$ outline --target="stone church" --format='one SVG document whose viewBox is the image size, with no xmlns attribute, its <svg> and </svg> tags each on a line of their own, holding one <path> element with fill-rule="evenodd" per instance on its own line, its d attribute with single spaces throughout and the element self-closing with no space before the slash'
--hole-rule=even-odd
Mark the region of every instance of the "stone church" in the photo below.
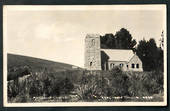
<svg viewBox="0 0 170 111">
<path fill-rule="evenodd" d="M 101 49 L 100 44 L 100 35 L 96 34 L 87 34 L 86 38 L 85 39 L 85 68 L 88 70 L 110 70 L 116 66 L 120 66 L 123 71 L 143 71 L 142 65 L 142 61 L 139 58 L 132 50 L 118 49 Z"/>
</svg>

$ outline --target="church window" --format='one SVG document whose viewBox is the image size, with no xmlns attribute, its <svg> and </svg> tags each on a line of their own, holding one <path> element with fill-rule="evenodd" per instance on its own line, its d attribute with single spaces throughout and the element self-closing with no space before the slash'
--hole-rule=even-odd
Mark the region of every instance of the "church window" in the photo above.
<svg viewBox="0 0 170 111">
<path fill-rule="evenodd" d="M 121 62 L 120 67 L 123 67 L 123 64 Z"/>
<path fill-rule="evenodd" d="M 93 38 L 92 40 L 92 46 L 96 45 L 95 44 L 95 40 Z"/>
<path fill-rule="evenodd" d="M 90 66 L 92 66 L 92 62 L 90 62 Z"/>
<path fill-rule="evenodd" d="M 139 64 L 136 64 L 136 68 L 139 68 Z"/>
<path fill-rule="evenodd" d="M 112 62 L 110 65 L 111 70 L 114 66 L 114 64 Z"/>
<path fill-rule="evenodd" d="M 114 64 L 112 62 L 112 67 L 114 67 Z"/>
<path fill-rule="evenodd" d="M 135 68 L 135 64 L 132 64 L 132 68 Z"/>
</svg>

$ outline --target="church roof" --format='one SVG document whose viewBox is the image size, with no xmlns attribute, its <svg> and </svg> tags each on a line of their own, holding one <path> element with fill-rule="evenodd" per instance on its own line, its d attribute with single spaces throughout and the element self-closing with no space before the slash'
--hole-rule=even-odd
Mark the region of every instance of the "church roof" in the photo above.
<svg viewBox="0 0 170 111">
<path fill-rule="evenodd" d="M 103 51 L 109 56 L 109 61 L 128 61 L 126 62 L 130 61 L 130 60 L 134 55 L 133 51 L 131 50 L 116 49 L 100 49 Z"/>
</svg>

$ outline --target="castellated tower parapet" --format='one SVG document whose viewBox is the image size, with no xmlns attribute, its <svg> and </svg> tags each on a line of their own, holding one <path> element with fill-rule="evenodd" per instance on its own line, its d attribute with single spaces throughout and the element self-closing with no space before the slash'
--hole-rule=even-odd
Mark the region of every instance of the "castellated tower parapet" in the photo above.
<svg viewBox="0 0 170 111">
<path fill-rule="evenodd" d="M 88 70 L 101 70 L 101 59 L 100 44 L 100 35 L 98 34 L 87 34 L 85 40 L 85 68 Z"/>
</svg>

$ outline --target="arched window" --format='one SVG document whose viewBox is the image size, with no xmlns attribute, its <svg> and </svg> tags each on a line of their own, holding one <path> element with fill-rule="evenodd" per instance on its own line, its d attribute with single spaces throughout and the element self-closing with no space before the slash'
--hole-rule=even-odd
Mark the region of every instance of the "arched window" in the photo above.
<svg viewBox="0 0 170 111">
<path fill-rule="evenodd" d="M 115 64 L 113 62 L 112 64 L 112 68 L 113 68 Z"/>
<path fill-rule="evenodd" d="M 112 69 L 112 62 L 110 65 L 110 69 Z"/>
<path fill-rule="evenodd" d="M 95 44 L 95 39 L 92 39 L 92 46 L 96 45 Z"/>
<path fill-rule="evenodd" d="M 136 68 L 139 68 L 139 64 L 136 64 Z"/>
<path fill-rule="evenodd" d="M 128 69 L 128 64 L 127 67 Z"/>
<path fill-rule="evenodd" d="M 111 69 L 114 68 L 114 63 L 111 63 L 110 66 Z"/>
<path fill-rule="evenodd" d="M 90 66 L 92 66 L 92 62 L 90 62 Z"/>
<path fill-rule="evenodd" d="M 132 64 L 132 68 L 135 68 L 135 64 Z"/>
<path fill-rule="evenodd" d="M 121 62 L 120 67 L 123 67 L 123 64 Z"/>
</svg>

